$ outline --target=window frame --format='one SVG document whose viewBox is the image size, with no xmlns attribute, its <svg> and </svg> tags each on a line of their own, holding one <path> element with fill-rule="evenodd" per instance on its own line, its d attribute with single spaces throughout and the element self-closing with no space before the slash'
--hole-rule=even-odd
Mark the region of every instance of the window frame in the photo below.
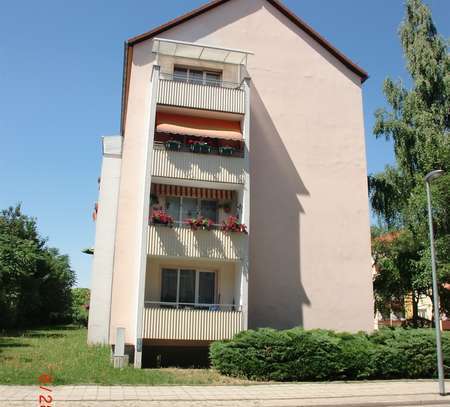
<svg viewBox="0 0 450 407">
<path fill-rule="evenodd" d="M 175 81 L 196 84 L 200 84 L 204 86 L 220 86 L 223 81 L 223 71 L 200 67 L 187 66 L 179 65 L 174 65 L 173 70 L 173 77 Z M 201 83 L 199 79 L 191 79 L 191 71 L 201 72 L 202 76 Z M 215 83 L 209 79 L 207 79 L 207 74 L 216 75 L 218 76 L 218 80 Z M 177 69 L 182 70 L 186 70 L 186 77 L 178 76 L 175 72 Z"/>
<path fill-rule="evenodd" d="M 216 225 L 219 220 L 220 216 L 219 207 L 219 200 L 199 198 L 186 197 L 182 196 L 167 196 L 165 202 L 165 208 L 168 212 L 168 198 L 173 199 L 179 199 L 179 208 L 177 218 L 173 220 L 177 224 L 182 225 L 186 219 L 183 219 L 183 199 L 196 199 L 196 213 L 195 217 L 201 216 L 201 205 L 202 201 L 211 201 L 216 203 L 216 219 L 211 219 Z"/>
<path fill-rule="evenodd" d="M 183 267 L 165 267 L 161 266 L 160 271 L 160 302 L 165 304 L 166 303 L 174 304 L 178 309 L 180 302 L 179 300 L 180 296 L 180 280 L 181 271 L 186 270 L 195 272 L 195 284 L 194 303 L 180 303 L 182 304 L 186 304 L 194 306 L 210 306 L 217 305 L 218 293 L 218 281 L 219 283 L 218 274 L 219 274 L 217 270 L 212 270 L 200 268 L 200 269 L 195 268 Z M 209 304 L 199 303 L 199 277 L 200 273 L 212 273 L 214 276 L 214 296 L 213 303 Z M 171 302 L 163 301 L 162 295 L 163 295 L 162 289 L 163 275 L 165 270 L 177 271 L 176 298 L 175 302 Z"/>
</svg>

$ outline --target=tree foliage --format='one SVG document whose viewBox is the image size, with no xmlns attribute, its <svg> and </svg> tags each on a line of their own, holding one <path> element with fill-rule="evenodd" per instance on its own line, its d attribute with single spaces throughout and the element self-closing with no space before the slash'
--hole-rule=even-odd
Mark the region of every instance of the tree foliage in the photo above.
<svg viewBox="0 0 450 407">
<path fill-rule="evenodd" d="M 20 205 L 1 211 L 0 216 L 0 327 L 23 326 L 56 322 L 65 320 L 69 314 L 71 296 L 70 289 L 75 281 L 74 273 L 70 266 L 68 256 L 60 255 L 57 249 L 47 247 L 46 240 L 39 235 L 35 219 L 28 217 L 22 213 Z"/>
<path fill-rule="evenodd" d="M 72 299 L 71 304 L 71 319 L 72 323 L 82 326 L 87 327 L 88 323 L 88 314 L 90 298 L 90 290 L 87 288 L 73 288 L 71 294 Z"/>
<path fill-rule="evenodd" d="M 439 275 L 441 283 L 450 282 L 450 173 L 450 160 L 449 122 L 450 118 L 450 58 L 448 52 L 448 42 L 438 34 L 429 9 L 419 0 L 407 0 L 405 17 L 399 32 L 408 71 L 411 77 L 411 87 L 407 89 L 401 81 L 386 79 L 384 85 L 384 93 L 391 109 L 377 109 L 374 130 L 375 137 L 393 141 L 396 164 L 386 168 L 384 172 L 369 176 L 369 189 L 371 205 L 386 230 L 403 230 L 401 240 L 374 246 L 375 255 L 383 261 L 379 265 L 379 273 L 375 281 L 375 289 L 379 295 L 386 296 L 390 293 L 394 297 L 404 292 L 427 293 L 431 285 L 430 257 L 428 239 L 427 212 L 424 177 L 430 170 L 443 169 L 447 175 L 433 181 L 432 194 L 434 222 Z M 446 305 L 448 293 L 442 288 L 442 303 Z"/>
</svg>

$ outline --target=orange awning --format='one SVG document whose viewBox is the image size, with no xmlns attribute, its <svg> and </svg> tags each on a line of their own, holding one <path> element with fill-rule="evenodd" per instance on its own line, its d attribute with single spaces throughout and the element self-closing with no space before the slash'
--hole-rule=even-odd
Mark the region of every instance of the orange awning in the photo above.
<svg viewBox="0 0 450 407">
<path fill-rule="evenodd" d="M 156 131 L 166 133 L 191 136 L 243 141 L 243 138 L 239 122 L 191 116 L 180 115 L 162 112 L 158 112 L 156 118 Z"/>
</svg>

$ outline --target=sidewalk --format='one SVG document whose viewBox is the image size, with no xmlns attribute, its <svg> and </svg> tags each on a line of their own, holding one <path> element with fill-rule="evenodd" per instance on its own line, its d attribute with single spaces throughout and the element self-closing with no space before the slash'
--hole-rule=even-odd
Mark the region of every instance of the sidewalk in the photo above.
<svg viewBox="0 0 450 407">
<path fill-rule="evenodd" d="M 243 386 L 94 386 L 48 386 L 53 392 L 40 391 L 39 386 L 0 386 L 0 406 L 36 406 L 40 394 L 53 396 L 53 401 L 46 404 L 55 407 L 81 406 L 86 407 L 120 407 L 191 407 L 195 406 L 218 407 L 237 407 L 248 406 L 257 407 L 338 406 L 410 406 L 423 405 L 432 406 L 445 405 L 450 406 L 450 395 L 443 397 L 436 394 L 438 387 L 435 381 L 420 380 L 416 381 L 391 381 L 312 383 L 262 384 Z M 447 385 L 450 392 L 450 380 Z"/>
</svg>

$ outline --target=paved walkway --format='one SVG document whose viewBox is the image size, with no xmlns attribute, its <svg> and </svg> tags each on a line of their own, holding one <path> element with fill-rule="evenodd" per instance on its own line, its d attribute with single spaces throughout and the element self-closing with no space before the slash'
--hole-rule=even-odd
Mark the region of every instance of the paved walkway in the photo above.
<svg viewBox="0 0 450 407">
<path fill-rule="evenodd" d="M 0 406 L 36 406 L 40 394 L 52 394 L 54 400 L 46 405 L 54 407 L 104 407 L 109 406 L 116 407 L 191 407 L 195 406 L 216 407 L 241 407 L 246 406 L 257 407 L 340 406 L 411 406 L 422 405 L 433 406 L 450 405 L 450 395 L 443 397 L 437 395 L 437 382 L 424 380 L 422 381 L 380 381 L 348 383 L 341 382 L 323 383 L 269 384 L 216 386 L 51 386 L 52 393 L 41 391 L 38 386 L 0 386 Z M 447 385 L 450 392 L 450 380 Z"/>
</svg>

